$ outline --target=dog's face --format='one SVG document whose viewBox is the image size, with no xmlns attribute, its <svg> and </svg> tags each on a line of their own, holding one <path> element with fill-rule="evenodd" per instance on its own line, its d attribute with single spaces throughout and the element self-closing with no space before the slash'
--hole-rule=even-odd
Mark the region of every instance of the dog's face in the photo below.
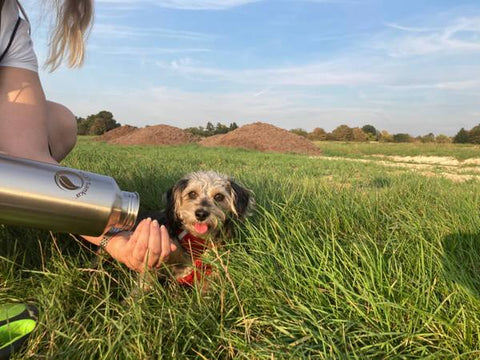
<svg viewBox="0 0 480 360">
<path fill-rule="evenodd" d="M 177 182 L 167 194 L 167 216 L 174 227 L 186 230 L 196 237 L 217 239 L 223 230 L 229 231 L 232 219 L 243 220 L 248 214 L 254 203 L 253 197 L 250 191 L 240 186 L 229 177 L 212 171 L 206 172 L 197 172 L 189 174 Z"/>
</svg>

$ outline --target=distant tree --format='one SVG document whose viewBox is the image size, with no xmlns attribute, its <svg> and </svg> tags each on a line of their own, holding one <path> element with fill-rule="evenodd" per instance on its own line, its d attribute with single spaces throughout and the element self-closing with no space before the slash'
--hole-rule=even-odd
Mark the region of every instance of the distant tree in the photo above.
<svg viewBox="0 0 480 360">
<path fill-rule="evenodd" d="M 401 143 L 412 142 L 413 139 L 412 138 L 409 134 L 405 133 L 399 133 L 393 135 L 393 141 L 397 143 Z"/>
<path fill-rule="evenodd" d="M 331 139 L 337 141 L 353 141 L 354 137 L 353 133 L 353 129 L 346 125 L 341 125 L 332 131 L 331 135 Z"/>
<path fill-rule="evenodd" d="M 360 128 L 357 127 L 352 129 L 353 135 L 353 141 L 362 142 L 368 141 L 369 139 L 369 134 L 366 133 Z"/>
<path fill-rule="evenodd" d="M 469 132 L 469 142 L 475 144 L 480 144 L 480 124 L 471 129 Z"/>
<path fill-rule="evenodd" d="M 373 125 L 365 125 L 360 129 L 364 130 L 362 131 L 367 134 L 369 139 L 372 140 L 377 140 L 378 131 L 376 129 Z"/>
<path fill-rule="evenodd" d="M 295 134 L 299 135 L 303 137 L 307 137 L 308 133 L 307 131 L 301 128 L 294 128 L 296 129 L 292 129 L 289 131 Z"/>
<path fill-rule="evenodd" d="M 461 128 L 459 132 L 454 136 L 453 141 L 455 143 L 469 143 L 470 141 L 470 136 L 468 131 L 467 131 L 463 128 Z"/>
<path fill-rule="evenodd" d="M 100 119 L 93 119 L 92 125 L 90 126 L 88 134 L 91 135 L 100 135 L 106 132 L 105 123 Z"/>
<path fill-rule="evenodd" d="M 100 135 L 115 128 L 120 126 L 113 117 L 112 113 L 108 111 L 101 111 L 95 115 L 91 115 L 86 119 L 92 121 L 89 131 L 89 135 Z"/>
<path fill-rule="evenodd" d="M 435 141 L 436 143 L 443 144 L 451 143 L 452 142 L 452 138 L 442 134 L 441 134 L 437 136 L 436 135 Z"/>
<path fill-rule="evenodd" d="M 90 115 L 86 118 L 77 117 L 77 133 L 80 135 L 100 135 L 108 131 L 120 126 L 113 117 L 112 113 L 108 111 L 100 111 L 99 113 Z"/>
<path fill-rule="evenodd" d="M 189 132 L 194 135 L 199 136 L 205 136 L 205 129 L 201 126 L 197 127 L 190 127 L 185 129 L 185 131 Z"/>
<path fill-rule="evenodd" d="M 206 129 L 205 127 L 206 135 L 207 136 L 211 136 L 215 134 L 215 127 L 211 122 L 207 122 Z"/>
<path fill-rule="evenodd" d="M 312 132 L 308 133 L 307 138 L 312 141 L 323 141 L 327 140 L 327 135 L 326 131 L 322 128 L 315 128 Z"/>
<path fill-rule="evenodd" d="M 234 122 L 230 124 L 229 127 L 229 131 L 232 131 L 237 129 L 238 128 L 238 124 L 237 126 L 236 122 Z"/>
<path fill-rule="evenodd" d="M 215 134 L 225 134 L 229 132 L 229 127 L 225 125 L 218 122 L 216 125 L 215 130 Z"/>
<path fill-rule="evenodd" d="M 381 142 L 393 142 L 393 136 L 385 130 L 384 130 L 380 132 L 378 136 L 378 140 Z"/>
<path fill-rule="evenodd" d="M 435 135 L 432 133 L 430 133 L 423 136 L 421 136 L 419 140 L 423 143 L 431 143 L 435 142 Z"/>
<path fill-rule="evenodd" d="M 77 125 L 77 134 L 80 135 L 87 135 L 89 131 L 90 125 L 91 127 L 91 122 L 86 122 L 88 121 L 84 118 L 80 117 L 76 117 Z"/>
</svg>

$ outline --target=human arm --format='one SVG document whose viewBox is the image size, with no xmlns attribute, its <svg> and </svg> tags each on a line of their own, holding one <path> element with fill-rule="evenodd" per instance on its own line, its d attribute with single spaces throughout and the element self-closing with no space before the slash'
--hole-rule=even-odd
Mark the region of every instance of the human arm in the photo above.
<svg viewBox="0 0 480 360">
<path fill-rule="evenodd" d="M 70 137 L 76 138 L 76 127 L 63 126 L 61 122 L 69 122 L 74 123 L 73 115 L 67 111 L 49 112 L 49 104 L 45 99 L 37 73 L 28 70 L 4 66 L 0 67 L 0 151 L 10 155 L 55 164 L 66 155 L 67 144 L 59 143 Z M 132 269 L 138 271 L 143 271 L 146 267 L 151 268 L 166 260 L 172 250 L 176 248 L 171 241 L 165 228 L 160 228 L 157 222 L 148 221 L 148 227 L 143 223 L 133 232 L 122 232 L 111 239 L 107 245 L 106 249 L 113 257 Z M 103 237 L 95 237 L 85 236 L 86 240 L 98 246 Z M 62 128 L 69 134 L 56 133 Z M 49 152 L 49 144 L 55 159 Z"/>
</svg>

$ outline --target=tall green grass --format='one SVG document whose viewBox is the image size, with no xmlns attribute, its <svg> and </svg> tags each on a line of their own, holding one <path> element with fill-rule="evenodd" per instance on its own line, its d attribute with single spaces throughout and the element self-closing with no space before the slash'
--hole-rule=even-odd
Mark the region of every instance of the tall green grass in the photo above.
<svg viewBox="0 0 480 360">
<path fill-rule="evenodd" d="M 194 145 L 177 147 L 117 147 L 83 140 L 66 161 L 66 165 L 114 176 L 124 190 L 139 191 L 144 208 L 158 208 L 161 196 L 180 176 L 190 171 L 213 169 L 232 175 L 255 192 L 258 205 L 255 213 L 236 233 L 213 263 L 220 275 L 207 296 L 172 284 L 159 285 L 136 300 L 128 296 L 136 284 L 136 276 L 116 263 L 105 261 L 100 268 L 91 268 L 90 263 L 95 256 L 86 245 L 70 236 L 12 227 L 0 227 L 0 301 L 33 300 L 41 310 L 40 322 L 24 356 L 34 359 L 320 359 L 477 359 L 480 354 L 480 184 L 476 182 L 457 184 L 441 178 L 426 178 L 412 172 L 394 173 L 379 165 L 325 160 L 301 156 L 259 153 L 245 150 L 200 148 Z"/>
</svg>

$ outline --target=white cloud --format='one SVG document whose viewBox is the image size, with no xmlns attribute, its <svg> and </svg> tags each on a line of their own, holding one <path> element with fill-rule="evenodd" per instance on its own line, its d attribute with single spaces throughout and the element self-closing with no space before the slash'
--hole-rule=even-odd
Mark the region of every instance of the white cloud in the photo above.
<svg viewBox="0 0 480 360">
<path fill-rule="evenodd" d="M 455 90 L 463 90 L 479 88 L 480 90 L 480 80 L 466 80 L 464 81 L 456 81 L 440 83 L 436 84 L 436 87 L 440 89 Z"/>
<path fill-rule="evenodd" d="M 157 5 L 164 7 L 178 9 L 203 10 L 207 10 L 211 9 L 216 10 L 221 10 L 244 5 L 260 1 L 261 0 L 163 0 L 161 1 L 156 1 Z"/>
<path fill-rule="evenodd" d="M 388 85 L 384 86 L 386 87 L 394 89 L 410 90 L 431 89 L 451 90 L 455 91 L 456 90 L 460 91 L 472 89 L 480 89 L 480 80 L 463 80 L 459 81 L 450 81 L 434 83 L 412 83 L 408 84 Z"/>
<path fill-rule="evenodd" d="M 334 63 L 325 63 L 283 68 L 252 69 L 234 70 L 193 66 L 189 63 L 183 64 L 179 63 L 169 64 L 157 62 L 158 66 L 164 69 L 173 71 L 180 75 L 189 77 L 190 79 L 224 81 L 240 84 L 262 85 L 275 86 L 302 86 L 309 87 L 313 86 L 346 85 L 350 86 L 361 84 L 369 84 L 378 82 L 378 78 L 376 74 L 365 71 L 356 71 L 339 61 Z"/>
<path fill-rule="evenodd" d="M 387 24 L 388 27 L 410 33 L 406 36 L 389 36 L 387 40 L 382 40 L 377 46 L 386 50 L 391 57 L 404 57 L 433 54 L 438 53 L 451 53 L 480 52 L 480 17 L 464 17 L 457 19 L 448 25 L 436 30 L 429 30 L 425 28 L 407 27 L 395 24 Z M 413 35 L 413 33 L 423 33 L 417 35 Z"/>
<path fill-rule="evenodd" d="M 414 33 L 421 32 L 429 32 L 434 30 L 430 28 L 413 27 L 410 27 L 404 26 L 394 23 L 390 23 L 386 22 L 385 25 L 391 28 L 404 31 L 407 32 L 416 32 Z"/>
<path fill-rule="evenodd" d="M 182 39 L 191 40 L 208 41 L 214 39 L 213 35 L 198 32 L 174 30 L 162 28 L 144 28 L 103 23 L 96 23 L 92 31 L 92 36 L 108 38 L 108 39 L 121 38 L 129 38 L 142 37 L 157 38 L 161 37 L 165 38 Z"/>
<path fill-rule="evenodd" d="M 369 0 L 302 0 L 302 1 L 314 3 L 325 4 L 350 4 L 354 5 L 359 4 L 365 4 L 369 2 Z M 293 1 L 297 1 L 299 0 L 295 0 Z"/>
<path fill-rule="evenodd" d="M 258 2 L 264 0 L 138 0 L 134 1 L 124 0 L 97 0 L 98 3 L 116 4 L 135 3 L 140 6 L 144 4 L 153 5 L 166 8 L 185 10 L 223 10 L 248 4 Z"/>
<path fill-rule="evenodd" d="M 153 56 L 154 57 L 160 55 L 172 54 L 185 53 L 202 53 L 212 51 L 207 48 L 170 48 L 148 47 L 132 47 L 126 46 L 104 47 L 100 47 L 91 45 L 90 49 L 95 51 L 97 54 L 114 55 L 123 55 L 135 57 L 149 58 Z"/>
</svg>

